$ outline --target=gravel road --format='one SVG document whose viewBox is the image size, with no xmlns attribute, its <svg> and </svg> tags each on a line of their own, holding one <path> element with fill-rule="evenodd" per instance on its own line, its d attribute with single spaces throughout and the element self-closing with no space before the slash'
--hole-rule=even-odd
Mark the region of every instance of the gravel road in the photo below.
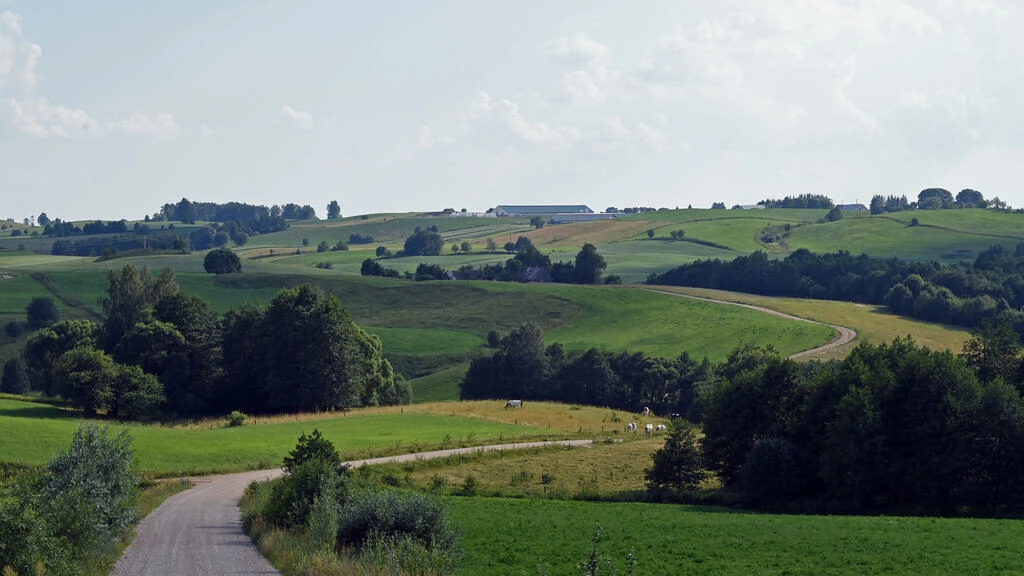
<svg viewBox="0 0 1024 576">
<path fill-rule="evenodd" d="M 112 575 L 117 576 L 177 576 L 276 575 L 280 574 L 258 551 L 249 538 L 242 531 L 238 503 L 246 487 L 253 481 L 270 479 L 281 475 L 281 469 L 192 478 L 195 486 L 167 499 L 136 527 L 136 536 L 115 566 Z M 510 450 L 552 445 L 581 446 L 591 444 L 590 439 L 552 442 L 529 442 L 424 452 L 348 462 L 353 467 L 372 464 L 412 461 L 485 451 Z"/>
</svg>

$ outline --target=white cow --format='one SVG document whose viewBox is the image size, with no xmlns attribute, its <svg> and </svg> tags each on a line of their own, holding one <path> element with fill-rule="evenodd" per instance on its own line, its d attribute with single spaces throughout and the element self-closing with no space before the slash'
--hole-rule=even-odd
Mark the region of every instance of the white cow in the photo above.
<svg viewBox="0 0 1024 576">
<path fill-rule="evenodd" d="M 666 425 L 662 424 L 658 424 L 655 428 L 656 433 L 657 432 L 663 432 L 667 430 L 667 429 Z"/>
<path fill-rule="evenodd" d="M 644 429 L 646 434 L 649 435 L 652 433 L 654 426 L 649 423 L 645 425 Z"/>
<path fill-rule="evenodd" d="M 629 432 L 635 432 L 637 428 L 637 424 L 635 422 L 631 422 L 626 425 L 626 431 Z"/>
<path fill-rule="evenodd" d="M 641 413 L 644 417 L 648 417 L 650 415 L 650 411 L 651 412 L 649 407 L 644 407 Z"/>
<path fill-rule="evenodd" d="M 523 400 L 508 400 L 505 407 L 506 409 L 511 408 L 523 408 Z"/>
</svg>

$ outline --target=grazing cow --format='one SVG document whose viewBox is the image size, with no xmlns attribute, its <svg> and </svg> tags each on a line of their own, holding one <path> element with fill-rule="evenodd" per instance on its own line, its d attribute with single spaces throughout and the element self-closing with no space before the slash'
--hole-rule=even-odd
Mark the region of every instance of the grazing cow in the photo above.
<svg viewBox="0 0 1024 576">
<path fill-rule="evenodd" d="M 644 429 L 646 434 L 649 435 L 651 434 L 654 427 L 652 424 L 649 423 L 645 425 Z"/>
<path fill-rule="evenodd" d="M 662 424 L 658 424 L 655 428 L 655 432 L 663 432 L 667 430 L 667 429 L 666 425 Z"/>
<path fill-rule="evenodd" d="M 506 409 L 511 408 L 523 408 L 523 400 L 508 400 L 505 407 Z"/>
<path fill-rule="evenodd" d="M 650 415 L 650 411 L 651 412 L 649 407 L 644 407 L 641 413 L 644 417 L 648 417 Z"/>
<path fill-rule="evenodd" d="M 635 432 L 637 428 L 637 424 L 635 422 L 631 422 L 626 425 L 626 431 L 629 432 Z"/>
</svg>

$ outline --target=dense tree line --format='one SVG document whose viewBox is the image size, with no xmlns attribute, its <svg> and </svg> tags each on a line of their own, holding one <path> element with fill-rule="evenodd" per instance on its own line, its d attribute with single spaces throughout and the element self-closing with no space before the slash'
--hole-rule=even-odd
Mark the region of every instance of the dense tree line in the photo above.
<svg viewBox="0 0 1024 576">
<path fill-rule="evenodd" d="M 275 220 L 279 218 L 287 220 L 299 220 L 316 219 L 315 209 L 307 205 L 301 206 L 291 203 L 269 207 L 235 202 L 230 202 L 223 204 L 204 202 L 193 202 L 183 198 L 180 202 L 164 204 L 159 214 L 163 220 L 178 221 L 192 225 L 198 221 L 227 223 L 228 222 L 256 222 L 267 219 Z"/>
<path fill-rule="evenodd" d="M 660 414 L 687 414 L 696 421 L 700 419 L 699 383 L 711 378 L 711 364 L 706 360 L 697 363 L 685 353 L 675 360 L 649 356 L 642 353 L 614 353 L 592 349 L 586 351 L 565 353 L 560 344 L 544 345 L 541 331 L 535 324 L 525 324 L 516 328 L 497 342 L 497 349 L 493 355 L 473 360 L 460 386 L 460 398 L 465 399 L 509 399 L 545 400 L 603 406 L 636 413 L 646 406 Z"/>
<path fill-rule="evenodd" d="M 186 252 L 190 251 L 191 246 L 189 238 L 169 230 L 158 233 L 129 233 L 103 237 L 83 238 L 75 240 L 66 239 L 56 240 L 52 245 L 51 254 L 55 255 L 89 257 L 97 257 L 105 255 L 112 255 L 122 251 L 137 250 L 169 250 Z"/>
<path fill-rule="evenodd" d="M 799 364 L 764 348 L 740 348 L 716 369 L 716 381 L 705 410 L 700 448 L 705 465 L 749 504 L 821 511 L 946 514 L 969 513 L 1019 513 L 1024 511 L 1024 400 L 1021 395 L 1021 364 L 1015 338 L 1005 339 L 1009 329 L 989 326 L 975 333 L 962 355 L 932 351 L 905 337 L 877 346 L 862 343 L 845 360 L 828 363 Z M 1002 370 L 990 360 L 1003 358 Z"/>
<path fill-rule="evenodd" d="M 760 252 L 726 262 L 719 260 L 700 260 L 649 277 L 647 283 L 653 284 L 703 287 L 768 295 L 837 300 L 887 305 L 895 312 L 926 320 L 972 327 L 984 319 L 1009 321 L 1020 331 L 1024 331 L 1024 243 L 1011 252 L 998 245 L 982 252 L 973 262 L 943 266 L 935 262 L 909 262 L 894 258 L 874 259 L 864 254 L 855 257 L 848 252 L 815 254 L 805 249 L 797 250 L 785 259 L 775 260 Z"/>
<path fill-rule="evenodd" d="M 766 208 L 784 208 L 807 209 L 830 209 L 834 207 L 833 201 L 826 196 L 815 194 L 803 194 L 793 197 L 787 196 L 782 199 L 766 199 L 757 203 Z"/>
<path fill-rule="evenodd" d="M 310 410 L 330 410 L 369 405 L 407 403 L 411 396 L 408 386 L 396 376 L 383 355 L 380 340 L 357 327 L 335 296 L 326 294 L 308 285 L 279 292 L 267 307 L 249 305 L 220 318 L 203 299 L 181 293 L 170 268 L 157 277 L 128 264 L 118 273 L 108 272 L 108 295 L 101 300 L 105 319 L 101 326 L 84 320 L 62 320 L 30 336 L 21 355 L 34 386 L 46 394 L 65 397 L 88 414 L 105 413 L 113 417 L 136 418 L 149 415 L 194 416 L 241 410 L 256 413 Z"/>
</svg>

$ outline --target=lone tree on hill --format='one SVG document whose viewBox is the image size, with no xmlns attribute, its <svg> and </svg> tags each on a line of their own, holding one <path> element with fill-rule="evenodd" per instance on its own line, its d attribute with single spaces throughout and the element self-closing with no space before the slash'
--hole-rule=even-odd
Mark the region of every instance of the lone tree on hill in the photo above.
<svg viewBox="0 0 1024 576">
<path fill-rule="evenodd" d="M 599 255 L 595 246 L 586 242 L 576 257 L 574 266 L 576 283 L 581 284 L 596 284 L 600 282 L 602 272 L 607 266 L 602 256 Z"/>
<path fill-rule="evenodd" d="M 327 206 L 327 215 L 328 219 L 335 219 L 341 217 L 341 209 L 340 205 L 336 200 L 332 200 Z"/>
<path fill-rule="evenodd" d="M 204 268 L 207 273 L 220 274 L 236 273 L 241 272 L 241 263 L 239 257 L 233 251 L 224 248 L 209 251 L 204 259 Z"/>
</svg>

